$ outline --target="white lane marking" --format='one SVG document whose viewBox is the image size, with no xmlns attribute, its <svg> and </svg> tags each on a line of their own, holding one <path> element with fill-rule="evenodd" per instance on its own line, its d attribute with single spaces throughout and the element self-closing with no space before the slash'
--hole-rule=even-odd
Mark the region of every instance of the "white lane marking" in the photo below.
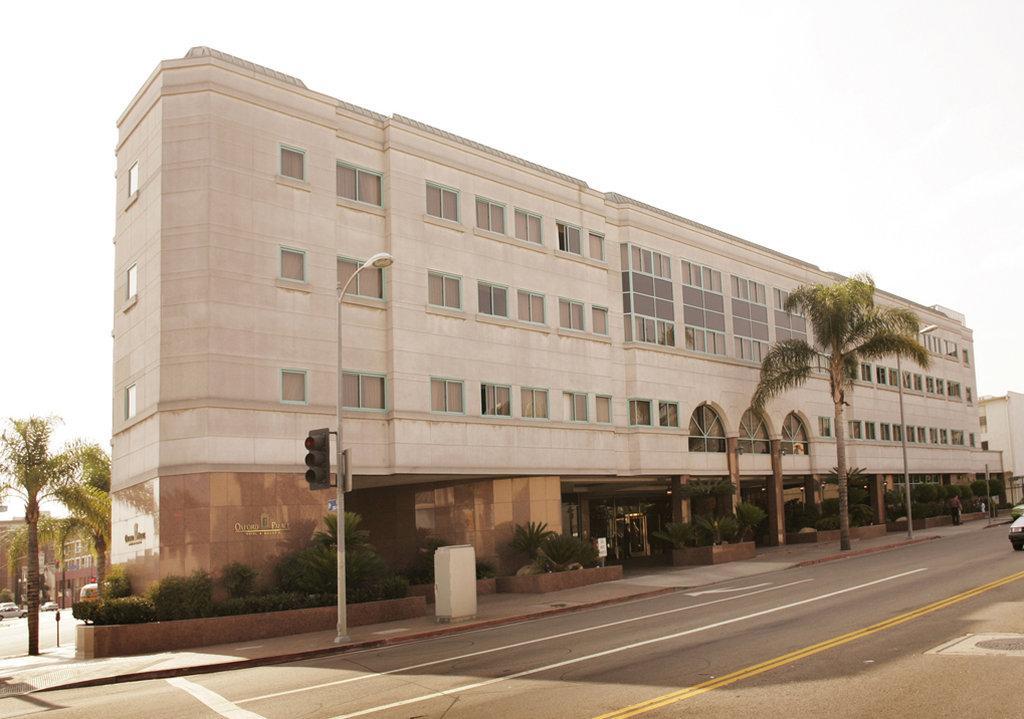
<svg viewBox="0 0 1024 719">
<path fill-rule="evenodd" d="M 530 645 L 538 643 L 644 620 L 744 598 L 765 592 L 789 587 L 813 581 L 812 579 L 804 579 L 770 588 L 686 606 L 583 628 L 500 646 L 457 655 L 381 672 L 373 672 L 334 681 L 238 700 L 238 704 L 247 703 L 369 679 L 408 671 Z"/>
<path fill-rule="evenodd" d="M 240 708 L 220 695 L 200 685 L 179 677 L 165 680 L 170 684 L 188 693 L 215 712 L 228 719 L 265 719 L 261 715 Z"/>
<path fill-rule="evenodd" d="M 607 656 L 649 645 L 698 633 L 826 599 L 924 571 L 925 567 L 906 572 L 757 612 L 670 634 L 542 666 L 487 680 L 422 695 L 416 697 L 333 717 L 332 719 L 348 719 L 425 701 L 430 699 L 450 697 L 471 690 Z"/>
<path fill-rule="evenodd" d="M 771 582 L 767 582 L 743 587 L 727 588 L 706 590 L 686 593 L 686 596 L 695 597 L 710 594 L 715 594 L 728 593 L 748 590 L 771 585 Z"/>
<path fill-rule="evenodd" d="M 240 651 L 258 648 L 265 646 L 261 644 L 262 645 L 253 645 L 240 647 L 236 647 L 233 651 Z"/>
</svg>

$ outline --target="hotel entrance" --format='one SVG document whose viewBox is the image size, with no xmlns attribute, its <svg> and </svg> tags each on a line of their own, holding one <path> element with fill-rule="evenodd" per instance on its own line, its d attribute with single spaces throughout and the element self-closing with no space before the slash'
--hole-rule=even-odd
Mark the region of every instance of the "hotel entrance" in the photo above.
<svg viewBox="0 0 1024 719">
<path fill-rule="evenodd" d="M 603 537 L 607 541 L 607 563 L 643 564 L 660 562 L 665 548 L 652 538 L 652 534 L 671 522 L 671 509 L 666 487 L 642 493 L 612 494 L 605 487 L 603 492 L 563 494 L 563 531 L 588 541 Z"/>
</svg>

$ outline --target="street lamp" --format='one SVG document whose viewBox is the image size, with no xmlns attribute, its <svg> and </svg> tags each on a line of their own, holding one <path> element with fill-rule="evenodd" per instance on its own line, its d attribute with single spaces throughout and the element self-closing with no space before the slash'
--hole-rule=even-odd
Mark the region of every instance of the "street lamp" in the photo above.
<svg viewBox="0 0 1024 719">
<path fill-rule="evenodd" d="M 338 610 L 336 643 L 348 642 L 346 595 L 345 560 L 345 526 L 344 493 L 347 489 L 344 478 L 352 475 L 343 465 L 342 420 L 343 393 L 342 332 L 342 317 L 343 299 L 351 283 L 360 272 L 368 268 L 383 269 L 393 264 L 394 258 L 387 252 L 382 252 L 373 255 L 352 273 L 344 285 L 339 286 L 337 313 L 337 392 L 336 483 L 337 497 L 336 502 L 337 524 L 337 595 Z"/>
<path fill-rule="evenodd" d="M 905 497 L 905 511 L 907 522 L 907 539 L 913 539 L 912 513 L 911 506 L 911 494 L 907 454 L 907 428 L 904 413 L 904 383 L 900 355 L 897 353 L 897 366 L 901 435 Z M 923 335 L 933 332 L 939 326 L 932 324 L 925 327 L 919 332 Z"/>
</svg>

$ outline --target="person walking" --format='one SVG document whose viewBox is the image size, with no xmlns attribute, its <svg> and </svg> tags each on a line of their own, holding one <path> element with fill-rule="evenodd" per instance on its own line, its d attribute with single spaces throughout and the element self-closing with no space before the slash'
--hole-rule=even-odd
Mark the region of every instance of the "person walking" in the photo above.
<svg viewBox="0 0 1024 719">
<path fill-rule="evenodd" d="M 962 504 L 958 495 L 954 495 L 949 499 L 948 504 L 950 511 L 953 525 L 957 526 L 961 524 L 961 516 Z"/>
</svg>

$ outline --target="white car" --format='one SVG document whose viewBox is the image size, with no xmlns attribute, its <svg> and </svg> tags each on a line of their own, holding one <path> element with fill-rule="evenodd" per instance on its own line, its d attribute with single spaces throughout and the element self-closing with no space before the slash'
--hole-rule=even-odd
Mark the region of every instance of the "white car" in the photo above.
<svg viewBox="0 0 1024 719">
<path fill-rule="evenodd" d="M 1010 526 L 1009 531 L 1009 539 L 1014 549 L 1020 551 L 1024 550 L 1024 515 L 1014 521 Z"/>
<path fill-rule="evenodd" d="M 12 602 L 0 603 L 0 619 L 19 618 L 28 614 L 16 604 Z"/>
<path fill-rule="evenodd" d="M 43 603 L 40 607 L 40 611 L 44 612 L 49 611 L 58 611 L 59 608 L 56 602 L 51 601 Z"/>
</svg>

